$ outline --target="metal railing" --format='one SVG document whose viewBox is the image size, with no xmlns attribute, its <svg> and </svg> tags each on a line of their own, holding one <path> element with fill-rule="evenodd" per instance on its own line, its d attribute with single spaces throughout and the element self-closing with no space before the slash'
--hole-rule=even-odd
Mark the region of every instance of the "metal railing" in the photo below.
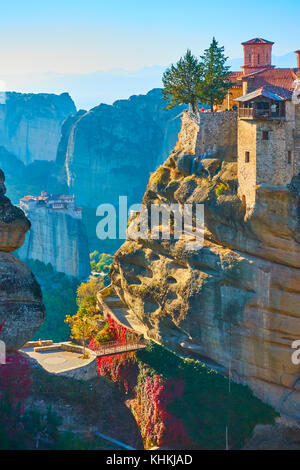
<svg viewBox="0 0 300 470">
<path fill-rule="evenodd" d="M 130 340 L 126 342 L 114 341 L 110 341 L 102 343 L 100 343 L 96 349 L 93 351 L 98 355 L 108 355 L 112 354 L 113 355 L 145 348 L 145 347 L 147 343 L 145 340 L 138 341 L 140 340 L 134 340 L 130 341 Z"/>
</svg>

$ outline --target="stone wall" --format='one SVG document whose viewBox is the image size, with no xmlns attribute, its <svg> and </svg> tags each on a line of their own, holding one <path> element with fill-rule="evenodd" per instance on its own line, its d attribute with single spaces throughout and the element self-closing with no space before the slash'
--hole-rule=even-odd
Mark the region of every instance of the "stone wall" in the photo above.
<svg viewBox="0 0 300 470">
<path fill-rule="evenodd" d="M 228 112 L 206 113 L 199 113 L 199 116 L 184 112 L 182 118 L 182 127 L 179 135 L 177 147 L 183 149 L 187 153 L 194 154 L 202 157 L 207 156 L 213 157 L 216 156 L 227 161 L 235 161 L 237 154 L 237 113 L 233 111 Z"/>
<path fill-rule="evenodd" d="M 275 185 L 285 185 L 289 183 L 294 173 L 293 169 L 293 165 L 288 163 L 288 151 L 292 151 L 293 147 L 293 128 L 284 122 L 269 121 L 257 125 L 257 138 L 256 143 L 257 163 L 256 167 L 257 179 L 257 184 L 267 183 Z M 263 132 L 265 131 L 269 133 L 269 140 L 263 140 Z"/>
<path fill-rule="evenodd" d="M 293 176 L 298 174 L 300 170 L 300 160 L 295 152 L 294 146 L 295 124 L 295 109 L 292 103 L 287 102 L 286 107 L 286 120 L 282 121 L 274 120 L 250 120 L 240 119 L 238 122 L 238 165 L 239 195 L 241 199 L 245 196 L 247 207 L 252 207 L 256 201 L 256 194 L 257 186 L 262 184 L 281 185 L 285 186 L 290 183 Z M 263 136 L 263 132 L 268 132 L 268 139 L 264 141 Z M 249 152 L 249 162 L 246 161 L 246 152 Z M 291 160 L 289 164 L 288 152 L 291 152 Z"/>
<path fill-rule="evenodd" d="M 295 108 L 295 129 L 294 138 L 295 136 L 294 145 L 294 166 L 295 164 L 297 168 L 300 168 L 300 105 L 296 105 Z"/>
<path fill-rule="evenodd" d="M 256 136 L 257 132 L 256 123 L 253 121 L 243 120 L 239 120 L 238 125 L 238 180 L 239 184 L 238 189 L 238 193 L 241 200 L 245 199 L 246 206 L 253 206 L 255 202 L 256 168 Z M 245 162 L 245 153 L 249 151 L 249 162 Z"/>
</svg>

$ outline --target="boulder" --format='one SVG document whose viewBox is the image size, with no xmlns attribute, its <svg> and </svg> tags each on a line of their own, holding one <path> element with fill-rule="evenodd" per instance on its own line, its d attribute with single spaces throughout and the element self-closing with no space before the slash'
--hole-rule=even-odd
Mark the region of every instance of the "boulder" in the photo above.
<svg viewBox="0 0 300 470">
<path fill-rule="evenodd" d="M 6 190 L 4 173 L 0 169 L 0 251 L 10 252 L 14 251 L 22 246 L 24 242 L 26 232 L 30 229 L 30 223 L 21 209 L 12 205 L 9 199 L 5 196 Z"/>
<path fill-rule="evenodd" d="M 23 262 L 9 252 L 13 251 L 21 247 L 24 241 L 25 234 L 30 227 L 30 223 L 25 216 L 22 210 L 12 205 L 10 201 L 5 195 L 4 174 L 0 169 L 0 326 L 0 340 L 4 341 L 6 346 L 7 351 L 17 350 L 29 340 L 43 323 L 45 316 L 45 309 L 42 302 L 42 297 L 41 290 L 33 275 Z"/>
<path fill-rule="evenodd" d="M 184 154 L 180 156 L 177 161 L 177 167 L 179 171 L 185 174 L 190 174 L 191 172 L 194 156 L 189 154 Z"/>
<path fill-rule="evenodd" d="M 45 317 L 45 309 L 42 302 L 42 296 L 40 287 L 33 275 L 23 262 L 10 253 L 0 252 L 0 325 L 3 325 L 0 335 L 0 340 L 5 342 L 7 351 L 17 350 L 30 340 L 37 330 L 43 324 Z"/>
<path fill-rule="evenodd" d="M 202 159 L 201 162 L 202 166 L 208 174 L 210 178 L 212 178 L 218 170 L 220 167 L 221 163 L 222 163 L 220 159 L 214 158 L 204 158 L 206 159 Z"/>
</svg>

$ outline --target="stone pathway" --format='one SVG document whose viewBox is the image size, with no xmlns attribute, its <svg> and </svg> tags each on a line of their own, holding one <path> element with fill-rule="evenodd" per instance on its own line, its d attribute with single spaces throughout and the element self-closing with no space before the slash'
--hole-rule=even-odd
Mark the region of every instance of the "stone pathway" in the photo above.
<svg viewBox="0 0 300 470">
<path fill-rule="evenodd" d="M 25 348 L 20 351 L 36 360 L 44 369 L 51 373 L 59 373 L 68 370 L 79 368 L 84 366 L 90 363 L 93 358 L 85 359 L 81 358 L 82 354 L 74 352 L 66 351 L 62 350 L 58 348 L 55 350 L 40 352 L 34 352 L 33 348 Z"/>
</svg>

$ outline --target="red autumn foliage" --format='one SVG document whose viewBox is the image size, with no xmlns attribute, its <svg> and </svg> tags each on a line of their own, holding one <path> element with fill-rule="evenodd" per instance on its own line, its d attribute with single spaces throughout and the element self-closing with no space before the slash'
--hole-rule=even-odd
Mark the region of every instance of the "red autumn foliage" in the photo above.
<svg viewBox="0 0 300 470">
<path fill-rule="evenodd" d="M 153 371 L 146 365 L 139 370 L 135 359 L 135 353 L 121 353 L 123 354 L 101 357 L 97 357 L 97 366 L 99 375 L 104 376 L 115 382 L 121 384 L 126 392 L 135 392 L 136 397 L 131 402 L 131 407 L 141 432 L 144 441 L 147 448 L 155 445 L 162 446 L 186 446 L 189 442 L 188 436 L 182 422 L 168 411 L 168 405 L 183 394 L 184 388 L 184 382 L 178 378 L 164 379 L 159 375 L 153 376 Z M 107 319 L 110 327 L 114 329 L 116 341 L 121 344 L 126 342 L 133 337 L 137 338 L 137 335 L 116 322 L 111 316 L 107 315 Z M 98 348 L 96 343 L 93 339 L 89 346 L 92 350 Z"/>
<path fill-rule="evenodd" d="M 22 412 L 24 409 L 24 405 L 29 393 L 31 373 L 30 368 L 30 363 L 27 357 L 19 353 L 15 353 L 6 357 L 6 364 L 2 364 L 0 367 L 0 398 L 3 398 L 6 394 L 13 406 L 21 405 Z"/>
<path fill-rule="evenodd" d="M 128 341 L 133 339 L 137 340 L 138 336 L 133 330 L 129 330 L 124 326 L 120 324 L 116 321 L 108 314 L 107 315 L 107 320 L 111 328 L 114 329 L 115 333 L 116 340 L 121 344 L 128 342 Z"/>
<path fill-rule="evenodd" d="M 130 353 L 124 353 L 117 355 L 108 356 L 102 357 L 97 357 L 97 367 L 99 375 L 104 376 L 108 378 L 114 382 L 118 383 L 122 385 L 126 393 L 133 391 L 137 381 L 138 372 L 138 368 L 133 358 L 136 353 L 132 352 Z"/>
<path fill-rule="evenodd" d="M 184 390 L 184 384 L 182 380 L 176 378 L 170 379 L 164 379 L 157 374 L 154 378 L 149 374 L 149 370 L 146 366 L 142 372 L 142 376 L 137 387 L 137 393 L 136 398 L 132 404 L 132 410 L 139 426 L 142 436 L 147 447 L 156 446 L 185 446 L 189 443 L 189 439 L 182 422 L 168 411 L 168 405 L 181 396 Z"/>
</svg>

